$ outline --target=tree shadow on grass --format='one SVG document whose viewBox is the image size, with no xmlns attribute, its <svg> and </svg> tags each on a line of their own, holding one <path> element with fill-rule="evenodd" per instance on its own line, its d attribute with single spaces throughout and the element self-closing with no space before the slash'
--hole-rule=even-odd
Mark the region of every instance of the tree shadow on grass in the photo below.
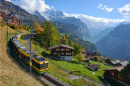
<svg viewBox="0 0 130 86">
<path fill-rule="evenodd" d="M 49 54 L 44 51 L 42 51 L 41 54 L 45 57 L 49 57 L 51 55 Z"/>
<path fill-rule="evenodd" d="M 105 80 L 109 83 L 110 83 L 111 86 L 126 86 L 116 81 L 109 78 L 105 77 Z"/>
<path fill-rule="evenodd" d="M 106 84 L 106 83 L 101 76 L 97 76 L 102 83 L 105 84 Z"/>
</svg>

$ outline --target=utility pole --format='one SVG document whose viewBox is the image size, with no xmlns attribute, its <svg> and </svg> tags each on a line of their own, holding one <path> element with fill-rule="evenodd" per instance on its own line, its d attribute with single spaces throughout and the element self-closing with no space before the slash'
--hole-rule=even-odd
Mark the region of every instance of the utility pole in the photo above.
<svg viewBox="0 0 130 86">
<path fill-rule="evenodd" d="M 31 37 L 30 40 L 30 75 L 31 73 L 31 64 L 32 66 L 31 62 L 32 64 L 31 57 Z"/>
<path fill-rule="evenodd" d="M 8 46 L 8 26 L 7 28 L 7 48 Z"/>
</svg>

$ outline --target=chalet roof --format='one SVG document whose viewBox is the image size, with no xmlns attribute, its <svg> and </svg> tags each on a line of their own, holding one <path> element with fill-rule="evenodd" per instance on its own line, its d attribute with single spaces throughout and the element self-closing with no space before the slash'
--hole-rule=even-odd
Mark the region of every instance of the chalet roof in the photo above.
<svg viewBox="0 0 130 86">
<path fill-rule="evenodd" d="M 97 68 L 101 67 L 97 64 L 88 64 L 88 66 L 90 66 L 92 68 Z"/>
<path fill-rule="evenodd" d="M 114 60 L 116 61 L 110 61 L 114 64 L 117 64 L 121 62 L 118 60 Z"/>
<path fill-rule="evenodd" d="M 111 70 L 109 71 L 113 70 L 116 70 L 120 72 L 124 67 L 123 66 L 119 66 L 119 67 L 110 68 L 108 69 L 104 69 L 104 71 Z"/>
<path fill-rule="evenodd" d="M 95 58 L 91 55 L 86 55 L 86 57 L 90 59 L 94 59 Z"/>
<path fill-rule="evenodd" d="M 105 57 L 103 56 L 97 56 L 102 59 Z"/>
<path fill-rule="evenodd" d="M 60 47 L 64 47 L 69 48 L 74 50 L 74 48 L 66 45 L 60 44 L 61 45 L 54 46 L 49 48 L 49 50 Z"/>
<path fill-rule="evenodd" d="M 119 63 L 123 65 L 121 66 L 126 66 L 129 62 L 128 61 L 124 61 Z"/>
<path fill-rule="evenodd" d="M 123 66 L 125 66 L 130 62 L 126 61 L 122 61 L 117 60 L 113 61 L 110 61 L 114 64 L 119 64 L 119 63 Z"/>
</svg>

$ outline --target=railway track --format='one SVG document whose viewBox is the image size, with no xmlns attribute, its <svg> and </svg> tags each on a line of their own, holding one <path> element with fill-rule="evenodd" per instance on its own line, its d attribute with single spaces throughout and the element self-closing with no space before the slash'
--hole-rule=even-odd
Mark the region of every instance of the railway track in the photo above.
<svg viewBox="0 0 130 86">
<path fill-rule="evenodd" d="M 61 80 L 48 73 L 44 73 L 46 74 L 40 76 L 35 74 L 33 71 L 31 75 L 35 77 L 40 79 L 40 80 L 44 82 L 50 86 L 71 86 Z M 15 58 L 23 67 L 29 71 L 30 70 L 29 67 L 28 67 L 22 62 L 21 62 L 13 50 L 14 49 L 10 47 L 12 46 L 8 46 L 9 51 L 10 49 L 11 56 Z M 9 41 L 8 44 L 10 44 Z"/>
</svg>

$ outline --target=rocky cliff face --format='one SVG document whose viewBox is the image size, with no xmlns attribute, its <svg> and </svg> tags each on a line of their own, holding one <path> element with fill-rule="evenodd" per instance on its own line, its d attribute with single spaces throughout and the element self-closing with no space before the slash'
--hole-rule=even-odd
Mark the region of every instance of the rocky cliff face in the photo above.
<svg viewBox="0 0 130 86">
<path fill-rule="evenodd" d="M 76 26 L 80 27 L 81 31 L 81 32 L 83 35 L 83 39 L 87 41 L 91 41 L 92 39 L 91 35 L 89 33 L 87 26 L 79 19 L 72 17 L 68 17 L 61 19 L 55 21 L 59 21 L 59 22 L 72 24 Z"/>
<path fill-rule="evenodd" d="M 47 19 L 43 16 L 36 10 L 33 14 L 41 18 L 42 19 L 46 20 Z"/>
<path fill-rule="evenodd" d="M 81 28 L 79 26 L 75 26 L 74 24 L 65 23 L 57 22 L 53 22 L 53 23 L 56 27 L 60 33 L 64 33 L 68 35 L 72 34 L 75 35 L 81 39 L 83 39 L 83 34 L 81 32 Z"/>
<path fill-rule="evenodd" d="M 96 43 L 97 47 L 100 53 L 101 52 L 103 54 L 115 59 L 117 59 L 121 58 L 125 60 L 130 60 L 130 54 L 129 56 L 130 52 L 130 24 L 124 24 L 120 25 L 115 28 L 113 28 L 115 29 L 111 31 L 108 35 L 104 37 Z"/>
</svg>

